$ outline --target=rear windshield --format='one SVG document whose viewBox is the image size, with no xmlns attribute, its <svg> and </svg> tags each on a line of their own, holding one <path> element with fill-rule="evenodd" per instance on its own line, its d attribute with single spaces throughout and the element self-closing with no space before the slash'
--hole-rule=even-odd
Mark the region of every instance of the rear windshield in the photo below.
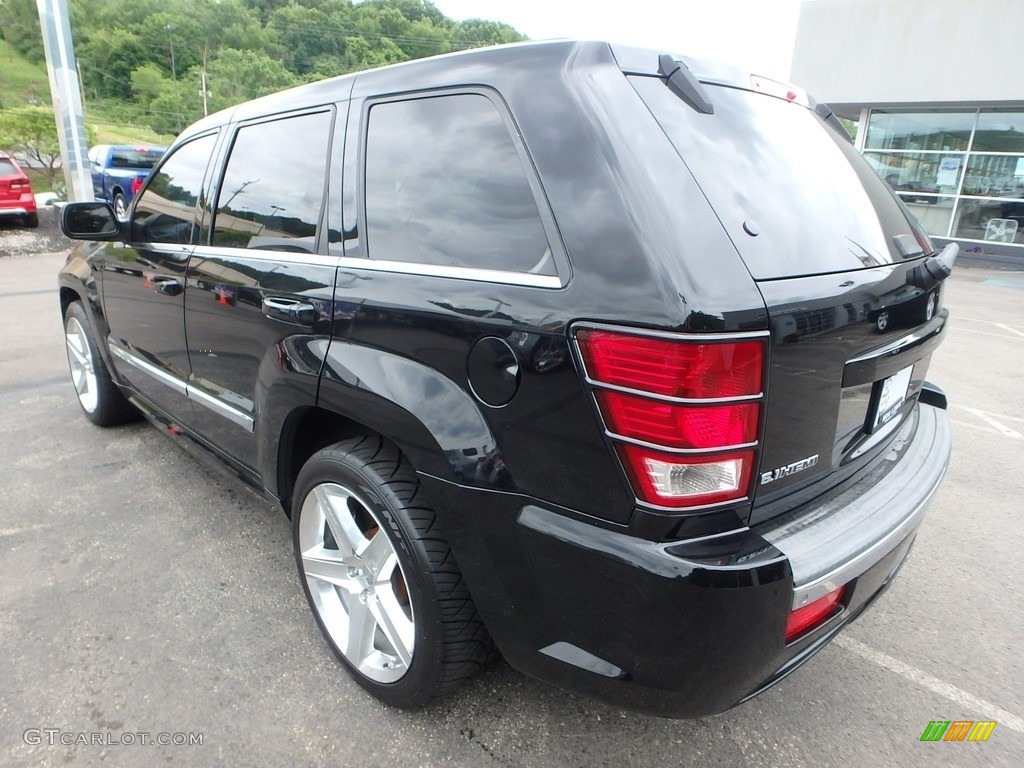
<svg viewBox="0 0 1024 768">
<path fill-rule="evenodd" d="M 112 154 L 110 166 L 114 168 L 129 168 L 150 169 L 154 167 L 164 153 L 164 150 L 126 149 L 115 149 Z"/>
<path fill-rule="evenodd" d="M 0 158 L 0 177 L 17 176 L 21 175 L 18 169 L 11 160 L 4 158 Z"/>
<path fill-rule="evenodd" d="M 725 86 L 704 86 L 715 109 L 712 115 L 699 113 L 674 94 L 660 78 L 631 76 L 631 82 L 666 133 L 709 200 L 755 279 L 770 279 L 862 269 L 902 260 L 892 237 L 913 232 L 894 195 L 849 142 L 835 132 L 811 109 L 773 97 Z M 760 234 L 753 236 L 744 231 L 744 222 L 753 222 Z"/>
</svg>

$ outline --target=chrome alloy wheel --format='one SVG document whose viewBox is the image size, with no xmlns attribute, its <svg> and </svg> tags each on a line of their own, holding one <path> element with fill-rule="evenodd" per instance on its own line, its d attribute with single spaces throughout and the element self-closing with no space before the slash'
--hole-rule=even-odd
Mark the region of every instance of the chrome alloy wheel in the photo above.
<svg viewBox="0 0 1024 768">
<path fill-rule="evenodd" d="M 303 500 L 298 528 L 301 565 L 317 613 L 334 644 L 349 663 L 364 676 L 378 683 L 393 683 L 402 678 L 412 663 L 415 638 L 415 622 L 406 579 L 393 545 L 370 506 L 351 490 L 337 483 L 320 483 Z"/>
<path fill-rule="evenodd" d="M 98 381 L 95 371 L 95 363 L 85 330 L 76 317 L 70 316 L 66 320 L 65 332 L 67 352 L 73 382 L 81 405 L 86 412 L 93 413 L 97 408 L 99 401 Z"/>
</svg>

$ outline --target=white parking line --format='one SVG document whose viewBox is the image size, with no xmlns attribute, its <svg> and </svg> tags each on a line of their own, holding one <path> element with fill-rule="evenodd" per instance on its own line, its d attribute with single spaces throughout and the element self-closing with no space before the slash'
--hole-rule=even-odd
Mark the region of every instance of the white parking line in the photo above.
<svg viewBox="0 0 1024 768">
<path fill-rule="evenodd" d="M 962 317 L 958 315 L 955 319 L 965 321 L 979 323 L 983 323 L 996 326 L 1002 329 L 1018 335 L 1024 337 L 1024 331 L 1016 327 L 1007 324 L 978 318 Z"/>
<path fill-rule="evenodd" d="M 32 526 L 10 528 L 0 528 L 0 537 L 12 536 L 23 532 L 36 530 L 39 529 L 52 527 L 49 525 L 34 525 Z"/>
<path fill-rule="evenodd" d="M 999 421 L 980 410 L 973 408 L 965 408 L 963 409 L 992 426 L 1001 434 L 1005 436 L 1020 440 L 1024 440 L 1024 435 L 1017 431 L 1003 424 Z"/>
<path fill-rule="evenodd" d="M 1024 719 L 1014 714 L 895 658 L 874 649 L 846 635 L 840 635 L 834 642 L 845 649 L 877 664 L 938 695 L 942 696 L 986 719 L 995 720 L 1020 734 L 1024 734 Z"/>
<path fill-rule="evenodd" d="M 950 422 L 956 425 L 969 428 L 989 434 L 1002 436 L 1001 432 L 995 429 L 974 423 L 955 419 L 951 419 Z"/>
<path fill-rule="evenodd" d="M 951 332 L 964 332 L 973 334 L 982 335 L 1016 341 L 1016 337 L 1001 333 L 994 333 L 986 331 L 983 331 L 972 328 L 965 328 L 954 324 L 951 328 Z"/>
</svg>

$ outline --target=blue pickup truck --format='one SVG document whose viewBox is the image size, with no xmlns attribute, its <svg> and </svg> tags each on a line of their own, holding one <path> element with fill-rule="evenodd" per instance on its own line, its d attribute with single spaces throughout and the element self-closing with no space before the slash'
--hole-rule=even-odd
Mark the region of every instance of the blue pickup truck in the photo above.
<svg viewBox="0 0 1024 768">
<path fill-rule="evenodd" d="M 167 148 L 161 147 L 118 145 L 98 145 L 91 148 L 88 154 L 91 166 L 94 196 L 98 200 L 104 200 L 112 204 L 119 219 L 124 219 L 127 214 L 128 203 L 139 190 L 151 170 L 159 161 Z"/>
</svg>

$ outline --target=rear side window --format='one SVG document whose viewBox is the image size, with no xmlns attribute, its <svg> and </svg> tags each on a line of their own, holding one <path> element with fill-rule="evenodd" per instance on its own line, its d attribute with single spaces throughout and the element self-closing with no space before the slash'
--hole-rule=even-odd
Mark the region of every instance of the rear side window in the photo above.
<svg viewBox="0 0 1024 768">
<path fill-rule="evenodd" d="M 374 104 L 369 112 L 365 161 L 365 204 L 367 252 L 371 259 L 549 275 L 556 273 L 537 204 L 522 160 L 502 116 L 492 101 L 482 94 L 462 94 Z"/>
<path fill-rule="evenodd" d="M 163 150 L 137 149 L 114 149 L 110 164 L 114 168 L 126 168 L 151 169 L 158 163 L 163 154 Z"/>
<path fill-rule="evenodd" d="M 175 244 L 190 244 L 195 220 L 196 206 L 201 194 L 205 174 L 215 143 L 215 135 L 207 135 L 182 145 L 175 150 L 152 177 L 147 187 L 136 203 L 132 221 L 132 240 L 143 242 Z"/>
<path fill-rule="evenodd" d="M 296 116 L 242 127 L 236 135 L 219 190 L 213 237 L 214 245 L 237 248 L 279 250 L 308 253 L 315 253 L 317 227 L 321 212 L 329 150 L 331 112 L 321 112 Z"/>
</svg>

